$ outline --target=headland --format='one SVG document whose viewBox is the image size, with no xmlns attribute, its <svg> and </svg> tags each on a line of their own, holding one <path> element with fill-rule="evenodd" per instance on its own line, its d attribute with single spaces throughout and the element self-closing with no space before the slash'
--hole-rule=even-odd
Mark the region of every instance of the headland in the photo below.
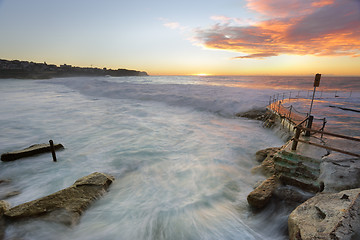
<svg viewBox="0 0 360 240">
<path fill-rule="evenodd" d="M 64 77 L 87 76 L 112 76 L 116 77 L 121 76 L 145 76 L 149 75 L 146 72 L 142 71 L 123 69 L 118 69 L 116 70 L 104 68 L 86 67 L 78 67 L 65 64 L 58 66 L 53 64 L 29 62 L 28 61 L 12 60 L 6 60 L 0 59 L 0 78 L 34 79 L 46 79 L 58 77 Z"/>
</svg>

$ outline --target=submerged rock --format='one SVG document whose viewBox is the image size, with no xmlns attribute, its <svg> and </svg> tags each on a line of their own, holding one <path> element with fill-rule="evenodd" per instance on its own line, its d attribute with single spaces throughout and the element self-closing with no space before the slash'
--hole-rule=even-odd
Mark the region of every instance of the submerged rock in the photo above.
<svg viewBox="0 0 360 240">
<path fill-rule="evenodd" d="M 253 109 L 246 112 L 236 114 L 237 117 L 242 117 L 257 120 L 265 121 L 269 116 L 270 112 L 265 109 Z"/>
<path fill-rule="evenodd" d="M 50 144 L 36 144 L 21 150 L 10 152 L 5 153 L 1 155 L 1 161 L 13 161 L 18 159 L 32 156 L 43 153 L 51 152 Z M 54 149 L 57 150 L 62 149 L 65 147 L 61 144 L 54 144 Z"/>
<path fill-rule="evenodd" d="M 273 176 L 265 180 L 255 189 L 247 196 L 247 200 L 249 204 L 250 205 L 255 208 L 262 208 L 266 206 L 266 205 L 270 200 L 274 191 L 275 191 L 279 184 L 279 179 L 275 176 Z"/>
<path fill-rule="evenodd" d="M 78 222 L 83 211 L 89 207 L 91 203 L 104 194 L 114 179 L 113 177 L 102 173 L 95 172 L 78 180 L 71 186 L 52 194 L 30 202 L 25 203 L 9 209 L 4 212 L 4 217 L 9 220 L 18 220 L 41 217 L 43 219 L 58 222 L 70 226 L 74 225 Z"/>
<path fill-rule="evenodd" d="M 6 226 L 5 227 L 5 222 L 3 218 L 3 216 L 4 212 L 8 210 L 10 207 L 9 203 L 8 203 L 5 201 L 0 201 L 0 239 L 2 240 L 4 238 Z"/>
<path fill-rule="evenodd" d="M 344 240 L 351 239 L 354 235 L 359 233 L 360 227 L 360 188 L 347 190 L 337 193 L 321 193 L 312 198 L 311 198 L 296 208 L 290 215 L 288 220 L 289 234 L 289 238 L 294 240 L 317 239 L 340 239 Z"/>
<path fill-rule="evenodd" d="M 267 157 L 271 158 L 275 156 L 273 155 L 278 152 L 281 149 L 278 147 L 270 147 L 272 148 L 268 148 L 261 150 L 257 151 L 255 155 L 256 160 L 260 163 L 264 161 Z"/>
</svg>

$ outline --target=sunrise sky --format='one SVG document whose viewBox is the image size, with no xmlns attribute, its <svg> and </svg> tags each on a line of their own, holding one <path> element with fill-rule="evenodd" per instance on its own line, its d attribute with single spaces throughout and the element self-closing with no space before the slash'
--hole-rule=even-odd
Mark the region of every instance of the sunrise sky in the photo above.
<svg viewBox="0 0 360 240">
<path fill-rule="evenodd" d="M 108 0 L 0 0 L 0 59 L 12 60 L 16 59 L 60 65 L 65 63 L 84 67 L 88 66 L 114 68 L 125 68 L 146 71 L 151 75 L 211 74 L 222 75 L 312 75 L 318 72 L 327 75 L 360 75 L 360 0 L 187 0 L 134 0 L 128 1 Z"/>
</svg>

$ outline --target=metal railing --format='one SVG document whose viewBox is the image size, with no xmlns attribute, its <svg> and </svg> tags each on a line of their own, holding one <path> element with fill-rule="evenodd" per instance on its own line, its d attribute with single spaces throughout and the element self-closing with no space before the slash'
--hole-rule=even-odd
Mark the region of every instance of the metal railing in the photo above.
<svg viewBox="0 0 360 240">
<path fill-rule="evenodd" d="M 334 151 L 353 156 L 358 157 L 360 158 L 360 154 L 354 153 L 340 149 L 329 146 L 318 144 L 313 142 L 307 141 L 300 139 L 300 135 L 302 131 L 307 131 L 316 133 L 320 133 L 323 135 L 327 135 L 335 137 L 353 141 L 360 142 L 360 139 L 358 138 L 333 133 L 321 131 L 304 127 L 302 127 L 302 124 L 295 126 L 296 130 L 296 131 L 295 135 L 293 139 L 292 150 L 296 150 L 298 142 L 300 142 L 322 148 Z"/>
<path fill-rule="evenodd" d="M 292 125 L 296 126 L 305 122 L 306 122 L 306 127 L 309 119 L 309 117 L 308 113 L 306 113 L 299 111 L 292 105 L 288 107 L 284 106 L 281 101 L 277 101 L 279 102 L 274 102 L 269 104 L 268 108 L 275 112 L 283 119 L 287 119 Z M 313 123 L 312 126 L 319 129 L 322 132 L 325 128 L 326 122 L 327 124 L 326 118 L 314 118 L 311 120 L 321 121 L 321 124 Z M 289 132 L 291 126 L 289 124 Z M 321 137 L 323 136 L 322 134 Z"/>
<path fill-rule="evenodd" d="M 292 147 L 292 151 L 297 149 L 298 142 L 300 142 L 322 148 L 334 151 L 353 156 L 360 158 L 360 154 L 354 153 L 341 149 L 329 146 L 323 145 L 305 140 L 300 139 L 301 131 L 305 132 L 305 136 L 310 136 L 310 133 L 315 134 L 321 134 L 321 138 L 323 138 L 323 135 L 328 135 L 334 137 L 348 140 L 353 141 L 360 142 L 359 138 L 352 137 L 334 133 L 324 131 L 326 123 L 326 118 L 314 118 L 305 113 L 298 111 L 291 105 L 288 107 L 283 106 L 281 100 L 277 101 L 271 101 L 271 99 L 267 108 L 277 113 L 282 119 L 286 119 L 290 122 L 289 127 L 290 131 L 290 124 L 294 125 L 292 129 L 296 129 L 294 137 L 292 138 L 293 142 Z M 309 128 L 308 121 L 312 118 L 315 120 L 322 120 L 322 126 L 315 124 L 311 124 Z M 304 123 L 307 127 L 303 127 Z"/>
</svg>

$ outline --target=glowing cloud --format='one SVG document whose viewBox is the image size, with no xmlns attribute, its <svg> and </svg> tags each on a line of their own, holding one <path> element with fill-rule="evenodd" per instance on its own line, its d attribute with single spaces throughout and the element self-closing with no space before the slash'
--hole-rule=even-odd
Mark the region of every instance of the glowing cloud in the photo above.
<svg viewBox="0 0 360 240">
<path fill-rule="evenodd" d="M 182 30 L 186 30 L 186 27 L 182 26 L 180 23 L 176 22 L 169 21 L 168 19 L 163 18 L 159 18 L 160 21 L 162 21 L 164 26 L 171 29 L 178 29 L 184 31 Z"/>
<path fill-rule="evenodd" d="M 360 1 L 356 0 L 248 0 L 247 6 L 252 10 L 262 14 L 267 19 L 250 25 L 245 26 L 229 24 L 231 19 L 223 16 L 211 18 L 220 22 L 207 29 L 197 29 L 195 39 L 206 48 L 219 49 L 242 53 L 243 55 L 235 58 L 262 58 L 284 54 L 301 55 L 330 56 L 347 56 L 360 57 Z"/>
</svg>

